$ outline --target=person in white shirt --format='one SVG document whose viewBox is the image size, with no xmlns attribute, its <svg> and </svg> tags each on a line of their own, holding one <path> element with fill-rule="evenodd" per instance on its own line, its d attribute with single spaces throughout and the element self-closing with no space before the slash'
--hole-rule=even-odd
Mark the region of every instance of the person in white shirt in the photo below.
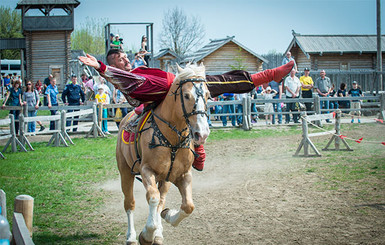
<svg viewBox="0 0 385 245">
<path fill-rule="evenodd" d="M 284 82 L 286 91 L 286 98 L 290 99 L 291 98 L 297 98 L 299 97 L 299 93 L 301 86 L 300 80 L 295 76 L 296 72 L 295 68 L 290 72 L 290 76 L 287 77 Z M 288 102 L 290 103 L 286 103 L 286 112 L 293 112 L 293 118 L 294 123 L 299 123 L 298 118 L 299 117 L 298 110 L 298 103 L 294 102 Z M 285 117 L 285 122 L 288 123 L 290 122 L 290 114 L 286 114 Z M 294 113 L 295 111 L 298 113 Z"/>
</svg>

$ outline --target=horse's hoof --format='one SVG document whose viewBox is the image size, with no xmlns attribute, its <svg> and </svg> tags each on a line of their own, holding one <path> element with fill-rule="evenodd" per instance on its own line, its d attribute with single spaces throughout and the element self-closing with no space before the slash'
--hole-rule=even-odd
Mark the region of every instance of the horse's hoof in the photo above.
<svg viewBox="0 0 385 245">
<path fill-rule="evenodd" d="M 168 208 L 164 209 L 161 213 L 161 216 L 164 220 L 166 216 L 170 209 Z"/>
<path fill-rule="evenodd" d="M 154 242 L 153 241 L 152 245 L 163 245 L 163 238 L 161 237 L 155 237 Z"/>
<path fill-rule="evenodd" d="M 142 236 L 142 231 L 139 236 L 139 244 L 142 245 L 152 245 L 153 244 L 152 241 L 146 241 Z"/>
</svg>

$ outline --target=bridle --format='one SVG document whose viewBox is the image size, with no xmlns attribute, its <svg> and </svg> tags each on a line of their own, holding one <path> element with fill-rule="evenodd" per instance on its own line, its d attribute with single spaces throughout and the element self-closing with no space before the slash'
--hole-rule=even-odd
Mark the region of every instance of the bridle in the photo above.
<svg viewBox="0 0 385 245">
<path fill-rule="evenodd" d="M 207 101 L 205 101 L 204 97 L 203 82 L 206 82 L 206 79 L 192 78 L 191 79 L 187 79 L 180 81 L 179 85 L 175 92 L 174 91 L 175 97 L 175 101 L 176 99 L 177 92 L 180 88 L 180 96 L 183 113 L 183 117 L 185 118 L 186 123 L 190 129 L 191 127 L 191 123 L 190 125 L 189 117 L 200 114 L 205 115 L 208 117 L 207 110 Z M 197 96 L 192 110 L 189 114 L 186 109 L 183 95 L 182 90 L 182 86 L 189 82 L 191 82 L 195 88 Z M 201 97 L 205 104 L 205 106 L 204 110 L 197 110 L 197 108 L 198 102 Z M 194 82 L 200 82 L 199 86 Z"/>
</svg>

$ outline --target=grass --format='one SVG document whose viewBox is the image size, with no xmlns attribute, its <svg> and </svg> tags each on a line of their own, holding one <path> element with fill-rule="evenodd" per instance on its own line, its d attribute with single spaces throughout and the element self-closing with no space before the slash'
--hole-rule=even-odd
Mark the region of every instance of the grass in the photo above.
<svg viewBox="0 0 385 245">
<path fill-rule="evenodd" d="M 74 139 L 75 146 L 61 148 L 45 147 L 46 143 L 38 143 L 34 144 L 35 151 L 26 153 L 7 153 L 7 159 L 0 162 L 0 187 L 7 193 L 7 210 L 10 215 L 13 210 L 13 201 L 17 195 L 26 194 L 34 196 L 34 227 L 35 231 L 33 239 L 36 244 L 50 244 L 60 242 L 66 244 L 77 244 L 76 241 L 97 236 L 89 232 L 87 225 L 91 222 L 89 212 L 102 204 L 104 200 L 103 193 L 92 188 L 92 186 L 105 180 L 118 177 L 114 152 L 116 138 L 110 137 L 106 139 Z"/>
</svg>

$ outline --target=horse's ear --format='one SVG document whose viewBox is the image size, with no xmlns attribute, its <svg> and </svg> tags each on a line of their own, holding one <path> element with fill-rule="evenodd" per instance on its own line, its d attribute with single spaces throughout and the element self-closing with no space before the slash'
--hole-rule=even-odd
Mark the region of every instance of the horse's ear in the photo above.
<svg viewBox="0 0 385 245">
<path fill-rule="evenodd" d="M 177 64 L 176 64 L 178 72 L 179 73 L 183 72 L 183 69 Z"/>
<path fill-rule="evenodd" d="M 199 66 L 201 67 L 204 66 L 203 62 L 204 61 L 200 62 Z"/>
</svg>

